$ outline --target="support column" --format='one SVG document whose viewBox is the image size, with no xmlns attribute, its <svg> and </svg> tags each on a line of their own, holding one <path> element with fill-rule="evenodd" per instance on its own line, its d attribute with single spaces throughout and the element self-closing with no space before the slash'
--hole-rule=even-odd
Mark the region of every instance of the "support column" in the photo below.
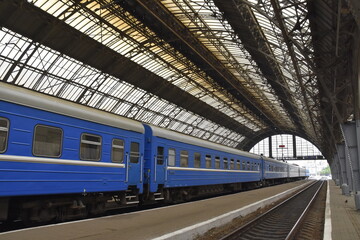
<svg viewBox="0 0 360 240">
<path fill-rule="evenodd" d="M 345 143 L 344 150 L 345 155 L 344 155 L 346 170 L 347 178 L 348 182 L 349 190 L 353 192 L 355 191 L 354 188 L 354 179 L 352 163 L 350 157 L 349 148 L 348 148 Z"/>
<path fill-rule="evenodd" d="M 338 165 L 337 161 L 339 160 L 335 159 L 335 156 L 334 156 L 330 165 L 331 172 L 332 178 L 334 181 L 339 180 L 340 182 L 339 175 L 340 177 L 339 172 Z M 337 184 L 339 184 L 338 182 Z"/>
<path fill-rule="evenodd" d="M 270 135 L 269 140 L 269 157 L 272 158 L 273 158 L 272 151 L 272 138 Z"/>
<path fill-rule="evenodd" d="M 351 189 L 355 192 L 360 191 L 360 185 L 359 158 L 360 126 L 360 121 L 358 120 L 355 122 L 348 122 L 344 124 L 341 124 L 341 126 L 343 133 L 345 141 L 345 152 L 347 152 L 348 153 L 346 157 L 349 162 L 352 175 L 353 179 L 353 188 L 349 188 Z"/>
<path fill-rule="evenodd" d="M 296 160 L 297 155 L 296 152 L 297 151 L 296 146 L 296 136 L 294 135 L 292 135 L 293 147 L 293 156 Z"/>
<path fill-rule="evenodd" d="M 347 172 L 346 171 L 345 154 L 345 149 L 344 151 L 345 145 L 343 144 L 338 144 L 336 145 L 337 149 L 337 153 L 336 154 L 340 168 L 340 185 L 344 184 L 348 184 Z"/>
</svg>

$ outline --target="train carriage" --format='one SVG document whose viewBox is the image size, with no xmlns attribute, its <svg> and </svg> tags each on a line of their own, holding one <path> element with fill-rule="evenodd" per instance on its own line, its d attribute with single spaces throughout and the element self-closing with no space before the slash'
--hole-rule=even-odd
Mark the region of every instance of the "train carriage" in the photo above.
<svg viewBox="0 0 360 240">
<path fill-rule="evenodd" d="M 264 176 L 264 180 L 275 179 L 281 179 L 288 178 L 288 164 L 285 162 L 269 158 L 265 157 L 263 157 L 264 159 L 264 170 L 263 168 Z"/>
<path fill-rule="evenodd" d="M 96 110 L 85 107 L 69 102 L 8 85 L 1 84 L 0 89 L 0 187 L 1 204 L 8 205 L 10 197 L 31 195 L 31 196 L 60 194 L 64 198 L 64 194 L 82 196 L 98 193 L 115 192 L 119 195 L 121 191 L 125 192 L 131 189 L 137 194 L 143 191 L 143 165 L 144 129 L 141 123 Z M 60 205 L 69 200 L 63 200 L 55 203 Z M 79 200 L 79 207 L 84 204 Z M 34 198 L 33 202 L 39 202 Z"/>
<path fill-rule="evenodd" d="M 293 178 L 300 177 L 300 167 L 297 165 L 293 164 L 289 164 L 288 168 L 289 170 L 288 169 L 289 173 L 289 178 Z"/>
<path fill-rule="evenodd" d="M 149 185 L 150 192 L 156 192 L 161 189 L 181 188 L 195 186 L 204 186 L 218 188 L 220 184 L 224 188 L 228 183 L 231 188 L 242 187 L 235 184 L 249 182 L 259 182 L 262 177 L 261 172 L 262 160 L 260 156 L 227 147 L 171 131 L 159 128 L 154 126 L 144 125 L 146 134 L 145 153 L 145 183 Z"/>
<path fill-rule="evenodd" d="M 6 98 L 8 101 L 0 100 L 0 119 L 4 124 L 3 131 L 7 132 L 0 158 L 1 162 L 1 184 L 7 184 L 0 187 L 0 195 L 16 195 L 60 193 L 70 193 L 124 190 L 130 185 L 135 185 L 142 190 L 140 169 L 142 164 L 140 160 L 144 141 L 143 132 L 143 126 L 139 123 L 125 118 L 113 120 L 113 115 L 57 100 L 44 95 L 39 98 L 35 95 L 23 94 L 19 88 L 1 87 L 0 94 L 2 99 Z M 127 161 L 135 171 L 129 172 L 125 162 Z"/>
</svg>

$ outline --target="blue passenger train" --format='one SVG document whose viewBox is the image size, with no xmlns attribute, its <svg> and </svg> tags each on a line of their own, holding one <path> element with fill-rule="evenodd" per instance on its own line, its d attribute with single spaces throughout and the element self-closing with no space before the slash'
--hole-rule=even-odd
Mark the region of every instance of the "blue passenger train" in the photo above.
<svg viewBox="0 0 360 240">
<path fill-rule="evenodd" d="M 0 221 L 12 220 L 47 221 L 54 219 L 63 220 L 90 214 L 97 214 L 109 209 L 138 204 L 160 201 L 173 202 L 186 200 L 198 196 L 222 192 L 238 191 L 247 188 L 305 178 L 305 168 L 231 148 L 132 120 L 108 113 L 4 83 L 0 83 Z"/>
</svg>

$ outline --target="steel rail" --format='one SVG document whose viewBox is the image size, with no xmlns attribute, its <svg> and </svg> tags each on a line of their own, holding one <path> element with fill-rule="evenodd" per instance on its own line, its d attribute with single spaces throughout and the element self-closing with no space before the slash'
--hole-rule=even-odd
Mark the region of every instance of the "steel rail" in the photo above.
<svg viewBox="0 0 360 240">
<path fill-rule="evenodd" d="M 238 235 L 242 232 L 248 231 L 257 223 L 255 222 L 259 222 L 267 217 L 275 211 L 282 207 L 286 204 L 288 203 L 296 197 L 303 193 L 307 190 L 312 187 L 316 184 L 320 182 L 318 181 L 315 182 L 309 185 L 294 195 L 283 201 L 264 213 L 258 216 L 244 225 L 238 228 L 221 238 L 221 240 L 238 239 Z M 294 231 L 294 225 L 289 232 Z M 316 192 L 317 195 L 319 189 L 321 188 L 322 184 L 321 185 Z M 297 220 L 295 224 L 296 224 L 300 223 Z M 289 235 L 288 233 L 286 237 Z M 303 214 L 300 215 L 303 216 Z M 312 198 L 313 199 L 314 195 Z"/>
<path fill-rule="evenodd" d="M 301 215 L 298 220 L 293 227 L 286 238 L 284 239 L 287 240 L 294 239 L 294 238 L 300 227 L 308 212 L 310 208 L 313 204 L 320 191 L 324 184 L 324 181 L 323 181 L 318 189 Z"/>
</svg>

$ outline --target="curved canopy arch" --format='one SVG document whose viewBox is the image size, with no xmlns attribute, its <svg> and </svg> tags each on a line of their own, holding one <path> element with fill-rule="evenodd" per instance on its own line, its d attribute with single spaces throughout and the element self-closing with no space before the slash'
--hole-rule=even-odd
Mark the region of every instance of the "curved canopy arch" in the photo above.
<svg viewBox="0 0 360 240">
<path fill-rule="evenodd" d="M 98 109 L 159 126 L 232 147 L 248 150 L 264 137 L 280 133 L 288 133 L 300 136 L 316 144 L 325 155 L 332 156 L 335 144 L 342 141 L 342 135 L 339 125 L 355 116 L 352 68 L 354 59 L 350 57 L 354 47 L 358 17 L 352 11 L 351 1 L 325 0 L 308 1 L 288 0 L 235 0 L 231 1 L 213 0 L 83 0 L 15 0 L 0 2 L 0 81 L 69 100 Z"/>
<path fill-rule="evenodd" d="M 279 134 L 277 135 L 273 135 L 269 137 L 263 139 L 253 146 L 250 150 L 251 153 L 259 154 L 263 154 L 265 156 L 283 160 L 314 160 L 318 159 L 323 161 L 324 157 L 320 150 L 312 143 L 303 138 L 290 134 Z"/>
</svg>

